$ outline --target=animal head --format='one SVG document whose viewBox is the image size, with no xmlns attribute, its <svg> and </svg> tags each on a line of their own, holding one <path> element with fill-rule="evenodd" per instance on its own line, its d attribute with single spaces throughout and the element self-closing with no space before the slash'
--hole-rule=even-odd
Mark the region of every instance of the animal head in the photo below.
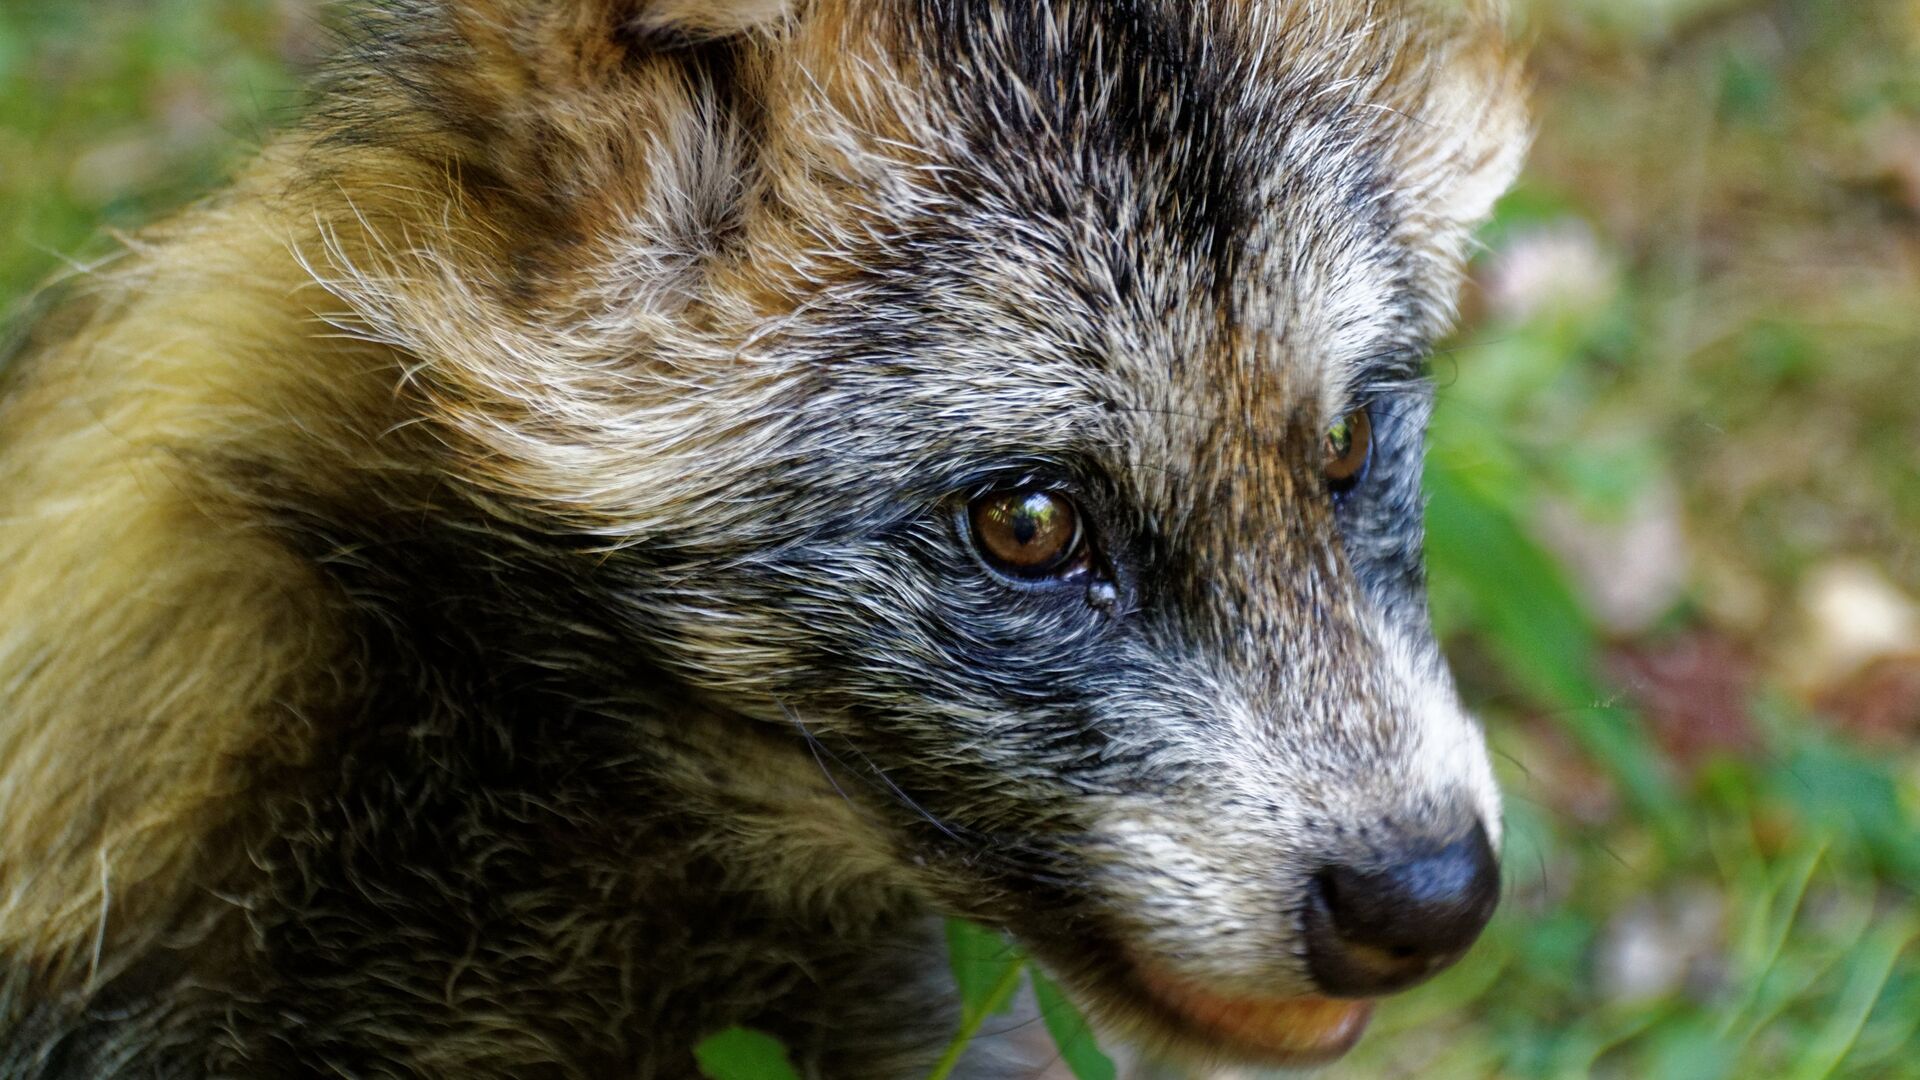
<svg viewBox="0 0 1920 1080">
<path fill-rule="evenodd" d="M 1479 729 L 1460 707 L 1427 624 L 1421 564 L 1422 357 L 1449 320 L 1469 231 L 1512 177 L 1524 139 L 1516 72 L 1482 14 L 1389 0 L 780 0 L 390 1 L 325 113 L 331 133 L 414 161 L 434 219 L 373 241 L 340 224 L 314 263 L 359 332 L 406 350 L 441 437 L 491 505 L 546 534 L 592 540 L 625 633 L 617 647 L 707 702 L 793 731 L 882 825 L 883 859 L 951 910 L 1006 926 L 1108 1020 L 1171 1047 L 1282 1062 L 1338 1053 L 1365 1023 L 1364 999 L 1421 978 L 1463 951 L 1492 909 L 1501 814 Z"/>
</svg>

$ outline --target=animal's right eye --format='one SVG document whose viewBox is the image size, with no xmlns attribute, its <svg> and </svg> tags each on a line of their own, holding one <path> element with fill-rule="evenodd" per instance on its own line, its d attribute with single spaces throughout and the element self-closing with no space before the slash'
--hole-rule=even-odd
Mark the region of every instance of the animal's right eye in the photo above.
<svg viewBox="0 0 1920 1080">
<path fill-rule="evenodd" d="M 973 543 L 990 567 L 1012 576 L 1026 578 L 1063 576 L 1084 566 L 1088 559 L 1080 516 L 1072 501 L 1060 493 L 1037 488 L 994 491 L 971 502 L 968 517 Z"/>
<path fill-rule="evenodd" d="M 1344 494 L 1352 490 L 1365 478 L 1370 462 L 1372 443 L 1371 421 L 1367 409 L 1363 407 L 1344 416 L 1329 430 L 1326 437 L 1324 471 L 1330 489 L 1336 494 Z"/>
</svg>

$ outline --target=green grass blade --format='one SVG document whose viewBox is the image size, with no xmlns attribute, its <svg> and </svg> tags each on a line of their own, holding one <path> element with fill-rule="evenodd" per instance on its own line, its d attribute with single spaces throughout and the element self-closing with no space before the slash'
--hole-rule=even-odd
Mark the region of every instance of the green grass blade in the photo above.
<svg viewBox="0 0 1920 1080">
<path fill-rule="evenodd" d="M 1741 1019 L 1752 1011 L 1760 1000 L 1764 986 L 1778 965 L 1814 875 L 1831 844 L 1823 838 L 1815 847 L 1798 857 L 1775 876 L 1765 895 L 1756 901 L 1757 911 L 1751 924 L 1750 939 L 1742 943 L 1739 951 L 1751 959 L 1752 967 L 1742 974 L 1748 988 L 1737 1006 L 1728 1010 L 1723 1020 L 1722 1035 L 1731 1034 Z"/>
<path fill-rule="evenodd" d="M 1848 975 L 1839 1006 L 1817 1036 L 1806 1048 L 1790 1075 L 1790 1080 L 1825 1080 L 1836 1072 L 1852 1048 L 1886 985 L 1897 962 L 1916 936 L 1916 920 L 1905 917 L 1868 935 L 1854 949 L 1846 965 Z"/>
</svg>

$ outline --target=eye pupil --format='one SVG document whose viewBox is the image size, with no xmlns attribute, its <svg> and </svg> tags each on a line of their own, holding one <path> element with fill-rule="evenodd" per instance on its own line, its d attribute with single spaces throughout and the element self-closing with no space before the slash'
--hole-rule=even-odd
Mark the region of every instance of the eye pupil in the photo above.
<svg viewBox="0 0 1920 1080">
<path fill-rule="evenodd" d="M 1070 501 L 1057 493 L 1028 489 L 990 494 L 974 501 L 969 511 L 975 543 L 989 563 L 1004 572 L 1022 576 L 1041 576 L 1069 566 L 1080 547 L 1080 531 L 1077 515 Z"/>
</svg>

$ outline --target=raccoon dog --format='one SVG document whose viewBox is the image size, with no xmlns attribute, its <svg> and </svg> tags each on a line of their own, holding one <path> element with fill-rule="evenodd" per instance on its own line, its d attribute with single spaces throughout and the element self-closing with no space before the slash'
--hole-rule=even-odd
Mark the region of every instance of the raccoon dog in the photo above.
<svg viewBox="0 0 1920 1080">
<path fill-rule="evenodd" d="M 360 5 L 307 116 L 210 202 L 138 236 L 32 326 L 0 390 L 0 1077 L 684 1077 L 700 1037 L 739 1024 L 776 1034 L 809 1076 L 918 1076 L 955 1022 L 938 927 L 951 914 L 1006 929 L 1112 1037 L 1158 1054 L 1261 1064 L 1325 1061 L 1359 1036 L 1370 1002 L 1445 966 L 1475 939 L 1496 899 L 1500 811 L 1479 728 L 1460 708 L 1427 624 L 1420 557 L 1423 355 L 1449 319 L 1469 232 L 1513 175 L 1524 136 L 1517 70 L 1477 6 L 1396 0 L 390 0 Z M 988 1040 L 975 1073 L 1010 1069 Z"/>
</svg>

